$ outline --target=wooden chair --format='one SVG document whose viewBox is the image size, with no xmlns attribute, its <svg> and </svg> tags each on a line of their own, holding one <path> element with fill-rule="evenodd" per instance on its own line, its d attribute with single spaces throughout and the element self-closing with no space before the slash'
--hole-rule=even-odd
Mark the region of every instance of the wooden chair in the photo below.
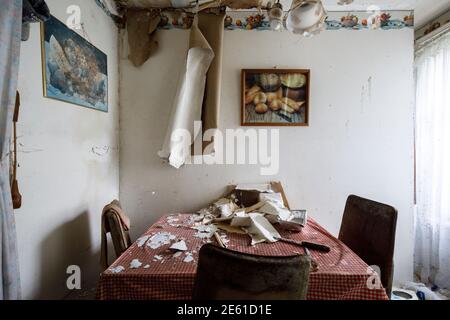
<svg viewBox="0 0 450 320">
<path fill-rule="evenodd" d="M 193 298 L 197 300 L 260 300 L 264 299 L 271 300 L 285 299 L 290 300 L 302 300 L 306 298 L 310 267 L 310 258 L 302 255 L 283 257 L 270 257 L 250 255 L 226 249 L 210 244 L 206 244 L 200 249 L 197 271 L 194 288 Z"/>
<path fill-rule="evenodd" d="M 110 233 L 116 255 L 117 258 L 130 247 L 132 243 L 128 230 L 129 224 L 129 219 L 123 212 L 120 204 L 116 199 L 103 209 L 101 221 L 102 226 L 101 239 L 101 250 L 100 263 L 102 270 L 106 270 L 109 266 L 108 260 L 108 256 L 107 233 Z M 128 222 L 124 222 L 125 219 Z"/>
<path fill-rule="evenodd" d="M 129 234 L 129 232 L 124 229 L 122 224 L 116 214 L 110 211 L 106 213 L 106 217 L 110 232 L 111 237 L 116 255 L 117 258 L 130 247 L 132 243 Z"/>
<path fill-rule="evenodd" d="M 348 199 L 345 208 L 343 218 L 339 235 L 339 239 L 365 261 L 370 266 L 375 265 L 379 267 L 381 272 L 381 281 L 389 298 L 392 289 L 393 273 L 394 267 L 393 260 L 396 228 L 397 216 L 397 210 L 391 206 L 366 199 L 351 194 Z"/>
</svg>

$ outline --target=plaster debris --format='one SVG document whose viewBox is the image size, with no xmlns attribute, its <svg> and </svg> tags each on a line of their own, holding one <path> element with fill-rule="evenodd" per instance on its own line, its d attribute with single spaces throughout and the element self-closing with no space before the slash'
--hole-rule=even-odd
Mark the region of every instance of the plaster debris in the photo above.
<svg viewBox="0 0 450 320">
<path fill-rule="evenodd" d="M 146 269 L 150 268 L 150 265 L 148 264 L 144 266 L 144 269 Z"/>
<path fill-rule="evenodd" d="M 174 216 L 169 216 L 167 219 L 167 224 L 170 226 L 175 227 L 177 228 L 181 226 L 180 221 L 180 219 L 178 218 L 172 217 Z"/>
<path fill-rule="evenodd" d="M 267 201 L 259 210 L 258 208 L 258 212 L 274 216 L 279 220 L 284 221 L 288 221 L 291 217 L 291 212 L 287 209 L 279 206 L 277 202 L 275 202 Z"/>
<path fill-rule="evenodd" d="M 219 234 L 220 237 L 224 245 L 227 245 L 230 241 L 227 237 L 227 235 L 225 234 L 221 234 L 223 233 Z"/>
<path fill-rule="evenodd" d="M 267 202 L 268 201 L 275 202 L 279 207 L 283 207 L 284 209 L 285 205 L 281 193 L 260 193 L 259 197 L 259 201 Z"/>
<path fill-rule="evenodd" d="M 159 255 L 155 255 L 154 258 L 155 261 L 162 261 L 163 259 L 163 257 Z"/>
<path fill-rule="evenodd" d="M 181 251 L 187 251 L 187 249 L 188 249 L 185 241 L 183 240 L 182 240 L 178 242 L 173 244 L 170 248 L 171 249 Z"/>
<path fill-rule="evenodd" d="M 272 188 L 270 184 L 238 184 L 235 189 L 237 190 L 252 191 L 256 191 L 264 193 L 271 193 L 273 192 Z"/>
<path fill-rule="evenodd" d="M 109 270 L 113 273 L 119 273 L 125 270 L 126 269 L 122 266 L 118 266 L 114 268 L 110 268 Z"/>
<path fill-rule="evenodd" d="M 187 252 L 186 255 L 186 256 L 183 261 L 186 263 L 190 263 L 190 262 L 194 261 L 193 254 L 191 252 Z"/>
<path fill-rule="evenodd" d="M 141 267 L 142 265 L 142 263 L 137 259 L 135 259 L 131 261 L 130 266 L 131 269 L 137 269 Z"/>
<path fill-rule="evenodd" d="M 232 200 L 223 198 L 216 202 L 214 205 L 217 209 L 217 210 L 220 215 L 220 217 L 224 218 L 229 217 L 233 215 L 234 211 L 238 209 L 238 207 Z"/>
<path fill-rule="evenodd" d="M 175 235 L 172 234 L 167 232 L 158 232 L 157 234 L 153 235 L 147 243 L 147 247 L 148 246 L 153 249 L 157 249 L 164 245 L 170 244 L 172 240 L 176 239 Z"/>
<path fill-rule="evenodd" d="M 144 236 L 140 238 L 137 241 L 137 245 L 138 247 L 142 247 L 147 241 L 150 237 L 151 236 Z"/>
<path fill-rule="evenodd" d="M 195 235 L 194 233 L 194 237 L 202 239 L 208 239 L 212 237 L 213 237 L 214 233 L 218 230 L 217 226 L 213 225 L 199 225 L 201 226 L 191 227 L 194 229 L 198 231 Z"/>
<path fill-rule="evenodd" d="M 173 255 L 174 258 L 177 258 L 181 256 L 182 254 L 182 252 L 180 251 L 178 252 L 177 252 L 174 254 Z"/>
<path fill-rule="evenodd" d="M 252 237 L 252 246 L 263 242 L 276 242 L 278 238 L 282 238 L 278 232 L 272 225 L 264 216 L 263 214 L 257 213 L 251 213 L 250 216 L 251 222 L 251 226 L 247 230 L 248 234 Z"/>
</svg>

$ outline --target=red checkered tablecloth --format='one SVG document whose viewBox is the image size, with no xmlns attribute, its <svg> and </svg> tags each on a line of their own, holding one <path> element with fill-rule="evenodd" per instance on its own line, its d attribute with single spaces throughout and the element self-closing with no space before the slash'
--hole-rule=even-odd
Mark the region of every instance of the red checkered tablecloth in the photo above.
<svg viewBox="0 0 450 320">
<path fill-rule="evenodd" d="M 187 300 L 191 298 L 195 277 L 199 248 L 209 241 L 215 242 L 214 237 L 210 240 L 200 239 L 193 236 L 197 231 L 191 228 L 192 224 L 192 215 L 185 214 L 165 215 L 142 236 L 151 236 L 159 232 L 168 232 L 176 236 L 176 240 L 185 240 L 189 251 L 194 256 L 194 261 L 185 262 L 186 253 L 174 256 L 174 252 L 168 249 L 170 245 L 165 245 L 157 249 L 152 249 L 146 245 L 139 247 L 137 241 L 101 275 L 97 295 L 98 299 L 107 300 L 120 299 L 129 300 L 156 299 L 160 300 L 171 299 Z M 388 298 L 383 288 L 374 288 L 368 284 L 369 277 L 373 278 L 373 274 L 367 264 L 341 242 L 331 235 L 313 220 L 309 219 L 308 225 L 298 233 L 280 230 L 281 236 L 299 241 L 303 240 L 317 242 L 328 245 L 332 250 L 328 253 L 323 253 L 311 250 L 311 254 L 318 264 L 318 270 L 310 274 L 308 293 L 307 298 L 313 300 L 321 299 L 356 300 L 387 300 Z M 231 233 L 226 233 L 229 249 L 252 254 L 268 256 L 287 256 L 304 253 L 302 248 L 291 244 L 279 242 L 270 244 L 262 243 L 251 247 L 249 235 Z M 133 259 L 138 259 L 142 264 L 141 268 L 134 269 L 130 268 L 130 264 Z M 123 272 L 115 273 L 111 270 L 120 266 L 124 268 Z"/>
</svg>

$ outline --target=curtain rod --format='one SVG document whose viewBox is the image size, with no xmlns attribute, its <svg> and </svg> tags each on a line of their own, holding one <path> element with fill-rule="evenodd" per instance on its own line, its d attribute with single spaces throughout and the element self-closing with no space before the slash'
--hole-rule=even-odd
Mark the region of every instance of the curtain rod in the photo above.
<svg viewBox="0 0 450 320">
<path fill-rule="evenodd" d="M 444 25 L 430 33 L 420 38 L 415 41 L 415 49 L 416 51 L 421 49 L 431 42 L 442 36 L 448 32 L 450 31 L 450 22 L 449 22 Z"/>
</svg>

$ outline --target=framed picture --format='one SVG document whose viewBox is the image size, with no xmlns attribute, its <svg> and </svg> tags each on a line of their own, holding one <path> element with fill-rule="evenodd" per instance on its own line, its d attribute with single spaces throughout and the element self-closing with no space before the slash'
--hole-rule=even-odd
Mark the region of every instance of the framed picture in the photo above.
<svg viewBox="0 0 450 320">
<path fill-rule="evenodd" d="M 241 126 L 309 126 L 309 121 L 310 74 L 310 70 L 296 69 L 243 69 L 242 74 L 242 115 Z"/>
<path fill-rule="evenodd" d="M 63 23 L 52 16 L 49 20 L 41 24 L 41 40 L 44 96 L 50 98 L 106 112 L 108 112 L 108 85 L 107 56 L 101 51 L 91 44 L 85 39 L 69 28 Z"/>
</svg>

